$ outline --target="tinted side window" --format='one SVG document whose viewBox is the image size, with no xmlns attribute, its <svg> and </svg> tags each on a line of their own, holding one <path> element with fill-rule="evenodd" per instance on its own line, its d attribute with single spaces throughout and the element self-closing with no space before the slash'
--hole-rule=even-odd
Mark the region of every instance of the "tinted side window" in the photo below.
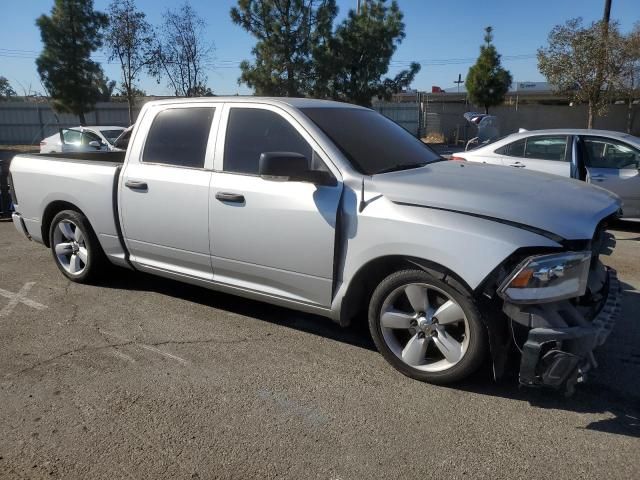
<svg viewBox="0 0 640 480">
<path fill-rule="evenodd" d="M 142 158 L 142 162 L 155 163 L 195 168 L 204 168 L 206 150 L 211 124 L 214 114 L 214 108 L 206 107 L 198 108 L 170 108 L 159 113 L 154 119 L 147 137 Z"/>
<path fill-rule="evenodd" d="M 503 146 L 499 148 L 494 152 L 502 155 L 517 157 L 524 157 L 524 153 L 525 149 L 526 139 L 523 139 L 516 141 Z"/>
<path fill-rule="evenodd" d="M 225 142 L 223 171 L 258 175 L 259 156 L 266 152 L 293 152 L 301 154 L 311 161 L 313 155 L 311 147 L 289 122 L 279 115 L 269 110 L 246 108 L 231 108 L 229 116 Z"/>
<path fill-rule="evenodd" d="M 588 167 L 599 168 L 624 169 L 635 169 L 640 168 L 640 151 L 624 143 L 613 140 L 597 137 L 585 137 L 584 142 L 586 154 L 586 163 Z"/>
<path fill-rule="evenodd" d="M 95 133 L 90 131 L 85 131 L 83 132 L 82 133 L 82 137 L 81 141 L 82 145 L 87 146 L 88 146 L 90 142 L 95 141 L 99 142 L 101 144 L 103 143 L 101 138 Z"/>
<path fill-rule="evenodd" d="M 81 136 L 81 132 L 77 130 L 69 129 L 65 129 L 61 132 L 63 132 L 63 139 L 65 144 L 80 144 Z"/>
<path fill-rule="evenodd" d="M 122 134 L 117 139 L 114 143 L 114 147 L 125 150 L 129 147 L 128 146 L 132 131 L 132 129 L 128 129 Z"/>
<path fill-rule="evenodd" d="M 525 157 L 535 159 L 558 161 L 567 161 L 566 155 L 567 141 L 567 136 L 540 136 L 536 137 L 528 137 L 525 150 Z"/>
</svg>

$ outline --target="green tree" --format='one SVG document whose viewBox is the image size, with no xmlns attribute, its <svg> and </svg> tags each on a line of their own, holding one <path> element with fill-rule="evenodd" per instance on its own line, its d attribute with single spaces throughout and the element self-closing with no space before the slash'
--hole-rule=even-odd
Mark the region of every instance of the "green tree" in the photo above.
<svg viewBox="0 0 640 480">
<path fill-rule="evenodd" d="M 594 117 L 606 113 L 610 99 L 609 95 L 619 80 L 624 65 L 624 52 L 617 23 L 606 24 L 602 22 L 594 22 L 587 26 L 583 26 L 581 18 L 575 18 L 553 28 L 549 34 L 547 47 L 539 49 L 537 53 L 539 71 L 547 78 L 556 91 L 567 94 L 575 103 L 588 103 L 588 111 L 587 128 L 593 128 Z"/>
<path fill-rule="evenodd" d="M 314 51 L 315 70 L 316 82 L 312 93 L 317 96 L 324 96 L 365 106 L 370 106 L 373 97 L 397 88 L 408 86 L 419 69 L 419 64 L 413 64 L 410 69 L 399 73 L 395 79 L 381 79 L 388 71 L 390 61 L 399 44 L 405 36 L 404 29 L 403 16 L 395 0 L 389 6 L 385 0 L 370 0 L 362 4 L 360 11 L 350 10 L 347 18 L 338 26 L 333 34 L 324 36 Z"/>
<path fill-rule="evenodd" d="M 405 91 L 410 85 L 421 68 L 420 64 L 416 62 L 412 62 L 409 69 L 400 72 L 393 78 L 387 78 L 381 83 L 378 94 L 378 97 L 386 100 L 390 100 L 393 94 Z"/>
<path fill-rule="evenodd" d="M 109 25 L 105 37 L 105 41 L 109 54 L 109 60 L 117 60 L 120 66 L 122 80 L 120 89 L 127 99 L 129 111 L 129 123 L 134 123 L 133 112 L 135 104 L 138 77 L 143 70 L 148 68 L 152 60 L 153 38 L 153 29 L 146 19 L 145 13 L 136 9 L 134 0 L 113 0 L 109 7 Z"/>
<path fill-rule="evenodd" d="M 111 80 L 101 72 L 95 77 L 95 85 L 98 91 L 98 95 L 97 102 L 109 102 L 114 93 L 116 86 L 116 80 Z"/>
<path fill-rule="evenodd" d="M 16 92 L 11 85 L 8 79 L 4 76 L 0 76 L 0 101 L 7 100 L 11 97 L 17 95 Z"/>
<path fill-rule="evenodd" d="M 128 102 L 127 92 L 125 92 L 122 87 L 117 88 L 115 93 L 111 97 L 111 101 L 118 102 Z M 135 87 L 130 93 L 133 95 L 134 103 L 136 99 L 147 97 L 147 93 L 142 89 Z"/>
<path fill-rule="evenodd" d="M 485 113 L 489 113 L 489 108 L 501 104 L 512 83 L 512 77 L 509 71 L 501 67 L 500 56 L 492 42 L 493 38 L 492 27 L 485 27 L 485 45 L 480 46 L 480 54 L 475 64 L 470 68 L 466 78 L 465 84 L 470 98 L 472 102 L 485 108 Z"/>
<path fill-rule="evenodd" d="M 252 51 L 255 58 L 254 63 L 244 60 L 240 66 L 242 72 L 238 83 L 244 83 L 255 90 L 257 95 L 288 96 L 300 96 L 308 93 L 314 80 L 311 55 L 314 47 L 322 36 L 331 32 L 332 24 L 337 12 L 335 0 L 238 0 L 238 6 L 231 9 L 231 20 L 258 39 Z"/>
<path fill-rule="evenodd" d="M 91 60 L 90 55 L 102 46 L 102 29 L 108 24 L 107 16 L 93 9 L 93 0 L 55 0 L 50 16 L 42 15 L 36 20 L 44 46 L 43 50 L 36 62 L 39 75 L 46 90 L 52 98 L 54 108 L 59 111 L 72 113 L 78 115 L 81 124 L 85 125 L 85 112 L 91 111 L 100 97 L 97 79 L 103 71 L 99 64 Z"/>
</svg>

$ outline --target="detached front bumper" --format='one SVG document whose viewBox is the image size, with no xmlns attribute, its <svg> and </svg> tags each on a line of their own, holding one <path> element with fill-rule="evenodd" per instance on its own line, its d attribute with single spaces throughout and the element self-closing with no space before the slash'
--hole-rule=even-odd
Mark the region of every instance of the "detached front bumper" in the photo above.
<svg viewBox="0 0 640 480">
<path fill-rule="evenodd" d="M 558 389 L 565 389 L 568 394 L 572 393 L 574 385 L 585 380 L 588 370 L 598 367 L 592 351 L 605 342 L 613 327 L 620 313 L 621 288 L 615 270 L 605 267 L 601 267 L 598 281 L 599 287 L 584 304 L 575 304 L 568 301 L 525 307 L 505 304 L 504 311 L 514 321 L 530 329 L 522 350 L 519 380 L 521 385 L 532 386 L 546 386 Z"/>
</svg>

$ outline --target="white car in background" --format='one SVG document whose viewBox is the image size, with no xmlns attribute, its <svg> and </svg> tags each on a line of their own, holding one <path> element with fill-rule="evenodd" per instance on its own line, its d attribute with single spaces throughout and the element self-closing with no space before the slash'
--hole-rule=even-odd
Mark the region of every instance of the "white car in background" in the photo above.
<svg viewBox="0 0 640 480">
<path fill-rule="evenodd" d="M 59 132 L 44 139 L 40 143 L 40 153 L 77 152 L 111 151 L 115 141 L 126 128 L 119 126 L 86 126 L 84 127 L 63 128 Z"/>
<path fill-rule="evenodd" d="M 612 191 L 623 199 L 623 218 L 640 219 L 640 138 L 624 133 L 612 131 L 584 129 L 555 129 L 547 130 L 523 131 L 506 136 L 496 141 L 465 152 L 454 153 L 450 159 L 508 166 L 524 170 L 533 170 L 578 179 Z"/>
</svg>

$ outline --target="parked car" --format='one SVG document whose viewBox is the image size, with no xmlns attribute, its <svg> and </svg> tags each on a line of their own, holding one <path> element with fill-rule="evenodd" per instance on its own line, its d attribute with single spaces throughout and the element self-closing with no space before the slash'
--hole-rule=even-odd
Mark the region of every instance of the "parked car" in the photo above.
<svg viewBox="0 0 640 480">
<path fill-rule="evenodd" d="M 71 152 L 80 152 L 109 151 L 113 149 L 113 144 L 118 137 L 126 128 L 118 126 L 88 126 L 86 127 L 63 128 L 59 132 L 44 139 L 40 143 L 40 153 Z"/>
<path fill-rule="evenodd" d="M 126 152 L 17 155 L 11 166 L 16 228 L 25 236 L 50 248 L 54 261 L 64 276 L 75 282 L 92 282 L 103 273 L 105 262 L 325 316 L 345 327 L 364 314 L 377 348 L 389 363 L 410 378 L 437 383 L 455 382 L 475 372 L 489 351 L 499 376 L 515 343 L 521 351 L 520 383 L 570 389 L 594 364 L 592 350 L 605 340 L 619 309 L 620 288 L 614 270 L 604 267 L 598 257 L 608 241 L 605 227 L 621 208 L 619 198 L 603 189 L 538 173 L 444 160 L 398 125 L 369 109 L 314 99 L 216 98 L 153 101 L 144 105 Z"/>
<path fill-rule="evenodd" d="M 122 131 L 122 132 L 115 140 L 112 147 L 111 151 L 126 151 L 133 129 L 133 124 Z"/>
<path fill-rule="evenodd" d="M 576 129 L 525 131 L 509 135 L 495 142 L 473 150 L 453 154 L 453 159 L 510 166 L 522 170 L 535 170 L 561 176 L 575 178 L 608 189 L 621 197 L 623 202 L 622 217 L 640 219 L 640 138 L 619 132 L 598 130 Z"/>
</svg>

